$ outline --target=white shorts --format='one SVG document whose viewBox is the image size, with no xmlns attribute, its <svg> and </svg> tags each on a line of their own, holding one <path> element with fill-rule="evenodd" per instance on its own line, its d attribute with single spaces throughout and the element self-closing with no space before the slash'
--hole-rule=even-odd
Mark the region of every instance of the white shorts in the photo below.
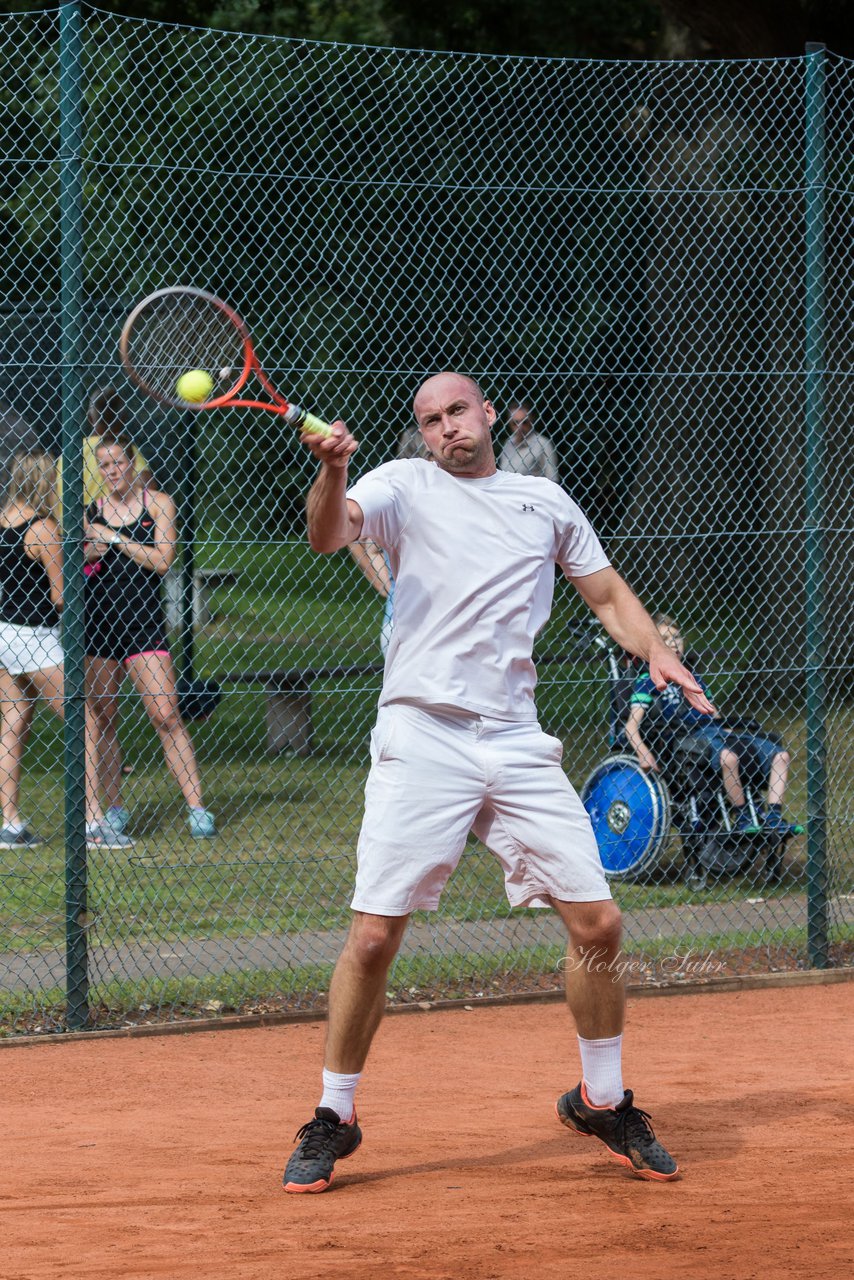
<svg viewBox="0 0 854 1280">
<path fill-rule="evenodd" d="M 0 621 L 0 668 L 4 668 L 11 675 L 30 674 L 63 665 L 63 652 L 59 636 L 59 627 L 31 627 Z"/>
<path fill-rule="evenodd" d="M 611 899 L 589 818 L 561 767 L 562 743 L 543 732 L 536 722 L 507 722 L 466 714 L 444 713 L 396 702 L 381 708 L 371 738 L 371 768 L 365 790 L 365 812 L 358 847 L 358 866 L 352 909 L 371 914 L 401 916 L 416 910 L 436 910 L 445 883 L 458 864 L 470 830 L 498 857 L 504 872 L 506 894 L 511 906 L 549 907 L 552 900 L 585 902 Z"/>
</svg>

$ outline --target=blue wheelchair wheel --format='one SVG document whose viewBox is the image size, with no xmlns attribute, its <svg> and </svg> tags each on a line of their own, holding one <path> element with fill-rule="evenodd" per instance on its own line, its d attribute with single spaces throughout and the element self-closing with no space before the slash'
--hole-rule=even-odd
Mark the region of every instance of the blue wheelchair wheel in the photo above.
<svg viewBox="0 0 854 1280">
<path fill-rule="evenodd" d="M 619 755 L 610 758 L 598 766 L 588 778 L 581 792 L 581 800 L 591 820 L 605 874 L 610 879 L 633 878 L 655 866 L 669 835 L 671 819 L 669 793 L 659 775 L 643 771 L 634 756 Z"/>
</svg>

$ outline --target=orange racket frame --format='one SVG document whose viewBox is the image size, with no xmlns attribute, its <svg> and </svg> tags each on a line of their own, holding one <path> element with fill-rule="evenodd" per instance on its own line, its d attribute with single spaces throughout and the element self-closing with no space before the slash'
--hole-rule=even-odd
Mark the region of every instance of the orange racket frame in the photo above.
<svg viewBox="0 0 854 1280">
<path fill-rule="evenodd" d="M 259 363 L 248 328 L 234 308 L 214 295 L 192 286 L 175 286 L 156 291 L 140 301 L 129 314 L 122 328 L 119 345 L 122 363 L 130 379 L 144 392 L 159 402 L 169 406 L 198 412 L 221 408 L 245 408 L 258 409 L 280 415 L 298 431 L 313 434 L 329 435 L 331 429 L 326 422 L 286 399 L 273 385 Z M 171 392 L 150 382 L 136 367 L 132 352 L 134 328 L 140 317 L 150 308 L 162 300 L 183 298 L 214 307 L 234 327 L 242 345 L 242 366 L 228 389 L 201 402 L 191 402 L 180 397 L 176 390 Z M 272 402 L 240 396 L 253 374 Z"/>
</svg>

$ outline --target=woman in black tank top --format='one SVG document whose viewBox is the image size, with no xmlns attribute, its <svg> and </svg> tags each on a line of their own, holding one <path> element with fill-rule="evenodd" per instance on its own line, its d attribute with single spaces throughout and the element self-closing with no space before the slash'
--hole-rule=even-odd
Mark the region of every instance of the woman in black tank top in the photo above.
<svg viewBox="0 0 854 1280">
<path fill-rule="evenodd" d="M 19 808 L 22 759 L 38 696 L 61 718 L 63 711 L 63 681 L 62 652 L 58 636 L 59 610 L 62 606 L 61 546 L 58 525 L 51 515 L 55 461 L 47 452 L 21 452 L 14 454 L 6 503 L 0 512 L 0 712 L 2 731 L 0 735 L 0 795 L 3 817 L 0 832 L 0 848 L 29 848 L 41 843 L 22 820 Z"/>
<path fill-rule="evenodd" d="M 85 597 L 87 672 L 91 726 L 89 749 L 113 826 L 126 817 L 120 794 L 121 775 L 117 733 L 120 689 L 126 674 L 141 697 L 147 714 L 159 737 L 166 761 L 186 800 L 191 836 L 215 836 L 214 816 L 204 807 L 199 774 L 192 742 L 179 713 L 175 668 L 166 642 L 166 629 L 160 594 L 162 578 L 174 561 L 177 541 L 176 508 L 170 496 L 147 484 L 135 469 L 133 443 L 121 434 L 101 432 L 95 455 L 106 486 L 106 496 L 87 510 L 85 555 L 87 563 Z"/>
<path fill-rule="evenodd" d="M 42 697 L 50 709 L 61 718 L 63 714 L 63 654 L 58 632 L 59 611 L 62 607 L 62 549 L 58 524 L 54 517 L 56 462 L 50 455 L 38 450 L 14 454 L 6 503 L 0 512 L 0 712 L 2 723 L 0 738 L 0 797 L 3 815 L 0 848 L 31 848 L 41 843 L 20 816 L 19 805 L 22 758 L 38 696 Z M 97 802 L 95 776 L 87 753 L 86 770 L 86 827 L 91 831 L 105 827 L 105 817 Z"/>
</svg>

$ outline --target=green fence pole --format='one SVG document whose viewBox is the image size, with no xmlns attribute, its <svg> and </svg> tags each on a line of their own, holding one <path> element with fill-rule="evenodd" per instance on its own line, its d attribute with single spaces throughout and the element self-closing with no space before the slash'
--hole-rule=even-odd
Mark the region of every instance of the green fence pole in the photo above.
<svg viewBox="0 0 854 1280">
<path fill-rule="evenodd" d="M 196 511 L 198 472 L 198 451 L 197 432 L 198 414 L 190 411 L 184 415 L 186 420 L 185 427 L 182 466 L 182 502 L 180 535 L 182 540 L 181 611 L 181 672 L 183 680 L 189 685 L 194 679 L 195 669 L 195 637 L 194 622 Z"/>
<path fill-rule="evenodd" d="M 825 416 L 825 248 L 824 244 L 825 150 L 824 115 L 825 45 L 808 42 L 805 63 L 805 432 L 805 555 L 807 759 L 807 907 L 808 954 L 812 967 L 823 968 L 828 965 L 826 720 L 824 581 L 825 565 L 824 518 Z"/>
<path fill-rule="evenodd" d="M 83 613 L 83 430 L 84 416 L 81 369 L 81 335 L 83 280 L 82 118 L 82 26 L 79 0 L 61 5 L 59 16 L 60 51 L 59 117 L 60 140 L 61 366 L 64 590 L 63 633 L 65 696 L 64 757 L 65 779 L 65 894 L 67 1023 L 72 1030 L 87 1026 L 89 1017 L 89 997 L 87 931 L 87 856 L 85 822 L 85 702 Z"/>
</svg>

